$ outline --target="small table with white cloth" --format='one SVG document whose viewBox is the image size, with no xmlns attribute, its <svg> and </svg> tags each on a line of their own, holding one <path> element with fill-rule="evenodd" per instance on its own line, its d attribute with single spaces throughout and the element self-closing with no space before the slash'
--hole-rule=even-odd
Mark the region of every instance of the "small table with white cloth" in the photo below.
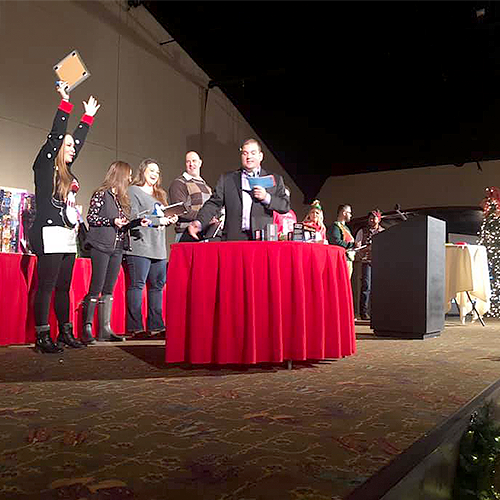
<svg viewBox="0 0 500 500">
<path fill-rule="evenodd" d="M 445 310 L 449 311 L 451 307 L 451 300 L 454 299 L 458 307 L 462 324 L 464 324 L 466 315 L 474 311 L 483 325 L 482 316 L 490 309 L 491 290 L 486 247 L 480 245 L 458 244 L 446 244 L 446 272 L 445 295 Z"/>
</svg>

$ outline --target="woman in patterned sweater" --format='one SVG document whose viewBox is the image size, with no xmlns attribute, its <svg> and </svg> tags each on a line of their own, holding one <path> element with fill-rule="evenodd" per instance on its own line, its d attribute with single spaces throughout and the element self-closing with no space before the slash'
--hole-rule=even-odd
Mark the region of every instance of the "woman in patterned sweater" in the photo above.
<svg viewBox="0 0 500 500">
<path fill-rule="evenodd" d="M 93 344 L 96 340 L 92 335 L 92 326 L 96 306 L 98 303 L 99 330 L 98 339 L 104 341 L 122 341 L 124 337 L 115 335 L 111 328 L 110 321 L 112 308 L 113 292 L 121 266 L 124 250 L 130 249 L 130 240 L 129 231 L 132 226 L 139 225 L 147 226 L 150 222 L 145 219 L 129 224 L 130 202 L 127 189 L 132 179 L 132 169 L 128 163 L 121 161 L 114 161 L 109 167 L 103 183 L 94 193 L 91 198 L 87 219 L 89 226 L 89 232 L 87 236 L 85 246 L 90 249 L 92 265 L 92 276 L 89 291 L 83 302 L 83 324 L 82 341 L 86 344 Z"/>
</svg>

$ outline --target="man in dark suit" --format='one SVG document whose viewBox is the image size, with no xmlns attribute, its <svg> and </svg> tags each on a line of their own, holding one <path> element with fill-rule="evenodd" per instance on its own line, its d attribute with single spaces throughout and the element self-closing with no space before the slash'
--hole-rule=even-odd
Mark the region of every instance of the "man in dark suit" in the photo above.
<svg viewBox="0 0 500 500">
<path fill-rule="evenodd" d="M 243 241 L 253 239 L 253 235 L 256 230 L 263 230 L 266 225 L 273 223 L 273 211 L 280 213 L 287 213 L 290 209 L 290 198 L 286 194 L 283 180 L 281 176 L 270 173 L 261 168 L 263 154 L 260 143 L 254 139 L 247 139 L 240 148 L 242 168 L 236 171 L 223 174 L 220 178 L 211 197 L 203 206 L 198 213 L 197 220 L 192 221 L 188 227 L 188 232 L 193 238 L 198 239 L 198 233 L 206 229 L 215 215 L 219 212 L 221 208 L 225 207 L 225 222 L 222 236 L 222 240 Z M 275 183 L 273 187 L 266 189 L 259 186 L 250 189 L 249 177 L 262 177 L 267 175 L 274 175 Z"/>
</svg>

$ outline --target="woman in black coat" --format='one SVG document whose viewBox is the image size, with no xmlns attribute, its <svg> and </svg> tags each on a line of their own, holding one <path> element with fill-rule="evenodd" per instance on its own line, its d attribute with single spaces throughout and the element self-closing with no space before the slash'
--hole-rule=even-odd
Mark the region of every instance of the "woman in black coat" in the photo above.
<svg viewBox="0 0 500 500">
<path fill-rule="evenodd" d="M 130 202 L 127 190 L 132 178 L 132 169 L 128 163 L 121 161 L 115 161 L 109 167 L 103 183 L 94 193 L 91 198 L 87 219 L 89 226 L 89 231 L 86 238 L 85 246 L 90 249 L 92 265 L 92 276 L 89 291 L 83 302 L 83 330 L 81 338 L 83 343 L 88 344 L 94 343 L 95 339 L 92 335 L 92 325 L 96 306 L 98 303 L 99 330 L 98 339 L 105 341 L 122 341 L 123 337 L 117 335 L 111 330 L 110 321 L 112 309 L 113 292 L 118 276 L 122 261 L 123 251 L 129 249 L 130 245 L 129 229 L 136 224 L 148 225 L 149 221 L 145 219 L 129 223 Z"/>
<path fill-rule="evenodd" d="M 91 95 L 87 102 L 83 102 L 85 112 L 73 135 L 66 133 L 69 116 L 73 107 L 69 102 L 66 83 L 60 82 L 56 89 L 62 98 L 55 116 L 51 131 L 48 135 L 47 140 L 40 150 L 33 165 L 35 189 L 36 216 L 29 233 L 31 245 L 37 256 L 38 285 L 34 302 L 36 338 L 35 348 L 42 353 L 62 353 L 63 345 L 75 348 L 83 347 L 74 337 L 72 324 L 69 319 L 70 300 L 69 294 L 76 251 L 76 237 L 78 226 L 78 213 L 76 207 L 76 194 L 79 189 L 79 183 L 72 171 L 73 164 L 83 145 L 93 118 L 100 106 Z M 54 303 L 59 329 L 56 345 L 52 340 L 48 319 L 52 293 L 55 288 Z"/>
</svg>

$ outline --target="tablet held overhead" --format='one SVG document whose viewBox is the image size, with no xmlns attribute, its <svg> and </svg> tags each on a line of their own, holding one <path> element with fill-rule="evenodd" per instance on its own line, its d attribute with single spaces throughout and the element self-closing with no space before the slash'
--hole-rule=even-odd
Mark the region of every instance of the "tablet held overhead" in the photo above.
<svg viewBox="0 0 500 500">
<path fill-rule="evenodd" d="M 68 91 L 71 91 L 90 76 L 90 74 L 77 50 L 73 50 L 58 63 L 54 66 L 54 70 L 60 80 L 68 83 Z"/>
</svg>

